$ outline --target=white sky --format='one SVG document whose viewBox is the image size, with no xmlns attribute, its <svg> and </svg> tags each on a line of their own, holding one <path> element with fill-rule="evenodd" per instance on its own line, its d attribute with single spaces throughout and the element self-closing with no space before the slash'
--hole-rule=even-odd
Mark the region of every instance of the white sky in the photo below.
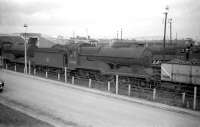
<svg viewBox="0 0 200 127">
<path fill-rule="evenodd" d="M 177 31 L 179 37 L 187 37 L 200 38 L 200 0 L 0 0 L 0 33 L 5 33 L 24 32 L 23 24 L 26 23 L 29 25 L 28 32 L 35 32 L 42 33 L 55 36 L 59 35 L 68 36 L 72 36 L 73 32 L 77 35 L 85 36 L 87 33 L 93 37 L 97 38 L 106 37 L 112 38 L 116 36 L 117 31 L 123 28 L 123 34 L 125 38 L 131 38 L 143 36 L 163 36 L 164 15 L 163 13 L 167 4 L 169 7 L 169 17 L 173 18 L 173 36 L 174 38 Z M 169 23 L 167 33 L 169 36 Z"/>
</svg>

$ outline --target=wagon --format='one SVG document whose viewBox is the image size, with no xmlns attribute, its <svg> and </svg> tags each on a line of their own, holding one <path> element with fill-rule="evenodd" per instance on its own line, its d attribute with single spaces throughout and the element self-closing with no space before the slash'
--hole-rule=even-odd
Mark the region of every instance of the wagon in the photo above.
<svg viewBox="0 0 200 127">
<path fill-rule="evenodd" d="M 187 64 L 173 63 L 163 63 L 161 66 L 161 80 L 166 81 L 182 83 L 187 84 L 200 85 L 200 65 Z"/>
</svg>

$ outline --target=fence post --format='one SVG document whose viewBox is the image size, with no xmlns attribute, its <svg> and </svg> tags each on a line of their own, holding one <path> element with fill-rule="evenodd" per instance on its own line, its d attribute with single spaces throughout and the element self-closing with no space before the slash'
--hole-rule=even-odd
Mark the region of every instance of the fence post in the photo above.
<svg viewBox="0 0 200 127">
<path fill-rule="evenodd" d="M 36 68 L 34 68 L 34 75 L 36 75 Z"/>
<path fill-rule="evenodd" d="M 196 101 L 197 91 L 197 87 L 195 85 L 194 89 L 194 93 L 193 106 L 193 110 L 196 110 Z"/>
<path fill-rule="evenodd" d="M 110 93 L 110 81 L 108 81 L 108 90 Z"/>
<path fill-rule="evenodd" d="M 91 88 L 91 84 L 92 80 L 90 78 L 89 80 L 89 88 Z"/>
<path fill-rule="evenodd" d="M 188 108 L 190 108 L 190 104 L 189 101 L 187 101 L 186 106 Z"/>
<path fill-rule="evenodd" d="M 129 83 L 128 88 L 128 96 L 131 96 L 131 85 Z"/>
<path fill-rule="evenodd" d="M 156 98 L 156 88 L 154 88 L 153 91 L 153 100 L 157 99 Z"/>
<path fill-rule="evenodd" d="M 17 71 L 16 67 L 16 63 L 15 65 L 15 69 L 14 67 L 15 73 Z"/>
<path fill-rule="evenodd" d="M 29 76 L 31 73 L 31 63 L 29 59 Z"/>
<path fill-rule="evenodd" d="M 72 76 L 72 83 L 74 86 L 74 76 Z"/>
<path fill-rule="evenodd" d="M 184 105 L 185 101 L 185 94 L 186 96 L 185 92 L 183 93 L 182 94 L 182 102 Z"/>
<path fill-rule="evenodd" d="M 60 80 L 60 74 L 59 72 L 57 76 L 58 80 Z"/>
<path fill-rule="evenodd" d="M 67 83 L 67 67 L 65 67 L 65 83 Z"/>
<path fill-rule="evenodd" d="M 6 71 L 8 68 L 7 63 L 6 65 Z"/>
<path fill-rule="evenodd" d="M 116 76 L 116 94 L 118 94 L 118 80 L 119 76 L 117 74 Z"/>
<path fill-rule="evenodd" d="M 4 63 L 3 62 L 3 57 L 1 55 L 0 60 L 0 62 L 3 68 Z"/>
<path fill-rule="evenodd" d="M 48 72 L 46 70 L 46 78 L 48 78 Z"/>
</svg>

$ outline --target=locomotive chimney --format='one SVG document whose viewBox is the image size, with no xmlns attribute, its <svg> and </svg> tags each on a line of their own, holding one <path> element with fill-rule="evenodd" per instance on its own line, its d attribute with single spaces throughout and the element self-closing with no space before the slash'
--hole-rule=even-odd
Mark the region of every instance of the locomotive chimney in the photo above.
<svg viewBox="0 0 200 127">
<path fill-rule="evenodd" d="M 190 48 L 188 46 L 186 49 L 186 61 L 188 61 L 190 56 L 189 57 L 190 53 Z"/>
</svg>

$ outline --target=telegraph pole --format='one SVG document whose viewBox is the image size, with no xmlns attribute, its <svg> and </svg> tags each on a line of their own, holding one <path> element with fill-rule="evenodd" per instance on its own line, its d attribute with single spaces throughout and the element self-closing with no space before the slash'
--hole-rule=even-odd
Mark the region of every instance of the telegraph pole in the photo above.
<svg viewBox="0 0 200 127">
<path fill-rule="evenodd" d="M 170 43 L 172 46 L 172 18 L 169 19 L 170 29 Z"/>
<path fill-rule="evenodd" d="M 118 39 L 118 30 L 117 32 L 117 41 Z"/>
<path fill-rule="evenodd" d="M 165 16 L 165 20 L 164 29 L 164 34 L 163 43 L 163 47 L 165 50 L 166 37 L 166 29 L 167 17 L 169 8 L 168 5 L 165 9 L 165 13 L 164 11 Z"/>
<path fill-rule="evenodd" d="M 25 61 L 25 74 L 27 74 L 27 46 L 26 42 L 27 44 L 26 34 L 28 26 L 27 24 L 24 24 L 25 32 L 25 36 L 24 34 L 25 38 L 25 42 L 24 46 L 25 44 L 24 48 L 25 47 L 24 51 Z"/>
<path fill-rule="evenodd" d="M 121 41 L 122 39 L 122 27 L 121 29 Z"/>
</svg>

